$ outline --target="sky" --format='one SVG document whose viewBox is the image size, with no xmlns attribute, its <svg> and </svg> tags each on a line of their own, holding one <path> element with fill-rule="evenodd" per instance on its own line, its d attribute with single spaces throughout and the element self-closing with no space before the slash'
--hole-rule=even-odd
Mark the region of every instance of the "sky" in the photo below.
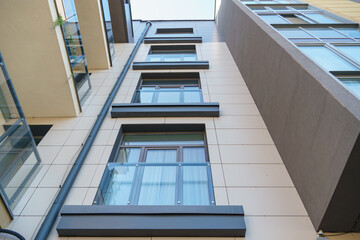
<svg viewBox="0 0 360 240">
<path fill-rule="evenodd" d="M 215 0 L 131 0 L 132 18 L 135 20 L 194 20 L 213 20 L 214 16 Z"/>
</svg>

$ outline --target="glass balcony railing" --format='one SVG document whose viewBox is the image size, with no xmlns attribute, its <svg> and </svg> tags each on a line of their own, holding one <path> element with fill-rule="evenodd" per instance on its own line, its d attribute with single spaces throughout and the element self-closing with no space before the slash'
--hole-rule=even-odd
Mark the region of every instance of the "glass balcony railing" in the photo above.
<svg viewBox="0 0 360 240">
<path fill-rule="evenodd" d="M 36 174 L 39 169 L 40 163 L 40 158 L 36 148 L 33 136 L 27 123 L 14 89 L 2 57 L 0 52 L 0 64 L 1 68 L 0 77 L 0 193 L 5 201 L 10 211 L 14 209 L 16 205 Z"/>
<path fill-rule="evenodd" d="M 77 92 L 79 100 L 81 105 L 85 102 L 91 90 L 91 86 L 89 76 L 86 59 L 84 52 L 77 16 L 74 0 L 61 0 L 57 5 L 58 10 L 59 14 L 64 21 L 61 27 L 63 34 L 65 42 L 71 68 L 72 72 L 72 75 Z"/>
</svg>

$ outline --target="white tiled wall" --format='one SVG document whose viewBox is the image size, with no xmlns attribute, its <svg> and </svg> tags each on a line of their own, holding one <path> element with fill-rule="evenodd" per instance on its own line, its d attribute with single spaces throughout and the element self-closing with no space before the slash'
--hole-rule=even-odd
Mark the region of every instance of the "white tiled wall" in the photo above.
<svg viewBox="0 0 360 240">
<path fill-rule="evenodd" d="M 121 124 L 130 123 L 205 123 L 216 201 L 216 205 L 243 205 L 246 216 L 247 232 L 245 240 L 305 240 L 316 239 L 316 233 L 262 119 L 250 94 L 224 42 L 196 44 L 199 60 L 210 60 L 210 70 L 200 70 L 202 88 L 205 101 L 220 101 L 221 116 L 217 118 L 131 118 L 111 119 L 108 114 L 66 201 L 66 204 L 91 205 L 93 200 L 107 161 Z M 29 240 L 33 237 L 70 169 L 111 88 L 122 69 L 133 47 L 133 44 L 116 44 L 116 57 L 110 70 L 96 72 L 91 75 L 92 91 L 83 108 L 83 113 L 77 118 L 37 119 L 29 119 L 29 124 L 52 123 L 53 127 L 40 144 L 38 148 L 42 159 L 42 168 L 15 211 L 16 217 L 9 227 L 21 233 Z M 117 95 L 114 102 L 127 104 L 131 99 L 140 76 L 140 71 L 129 70 Z M 148 45 L 141 45 L 135 60 L 144 60 L 148 51 Z M 102 238 L 58 238 L 54 228 L 49 239 L 104 239 Z M 151 239 L 149 238 L 122 238 L 126 239 Z M 231 240 L 235 238 L 210 238 Z M 185 238 L 190 239 L 209 239 L 207 238 Z M 153 238 L 153 240 L 170 238 Z"/>
</svg>

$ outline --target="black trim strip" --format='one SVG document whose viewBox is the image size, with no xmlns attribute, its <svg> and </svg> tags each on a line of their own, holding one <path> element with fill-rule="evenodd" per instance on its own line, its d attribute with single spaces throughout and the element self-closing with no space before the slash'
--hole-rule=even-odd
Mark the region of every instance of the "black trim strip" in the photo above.
<svg viewBox="0 0 360 240">
<path fill-rule="evenodd" d="M 144 43 L 146 44 L 157 43 L 202 43 L 202 37 L 148 37 L 144 39 Z"/>
<path fill-rule="evenodd" d="M 159 34 L 192 34 L 193 32 L 193 28 L 157 28 L 156 33 Z"/>
<path fill-rule="evenodd" d="M 133 62 L 133 70 L 144 70 L 163 69 L 209 69 L 209 61 L 184 61 L 182 62 Z"/>
<path fill-rule="evenodd" d="M 141 103 L 121 104 L 112 104 L 111 116 L 112 118 L 135 117 L 219 117 L 219 103 L 207 103 L 190 103 L 168 104 L 145 104 Z"/>
<path fill-rule="evenodd" d="M 124 237 L 161 237 L 245 237 L 246 229 L 244 218 L 243 206 L 108 206 L 104 205 L 92 206 L 78 206 L 64 206 L 61 215 L 60 221 L 57 227 L 57 231 L 60 237 Z"/>
</svg>

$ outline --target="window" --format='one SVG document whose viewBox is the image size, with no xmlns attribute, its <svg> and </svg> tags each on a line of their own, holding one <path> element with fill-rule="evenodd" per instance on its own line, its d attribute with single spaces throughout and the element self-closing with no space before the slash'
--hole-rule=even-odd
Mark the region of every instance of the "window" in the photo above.
<svg viewBox="0 0 360 240">
<path fill-rule="evenodd" d="M 360 45 L 334 45 L 337 47 L 335 48 L 341 51 L 341 52 L 346 54 L 346 55 L 350 57 L 359 63 L 360 63 Z"/>
<path fill-rule="evenodd" d="M 358 76 L 338 76 L 338 78 L 345 86 L 351 92 L 357 97 L 360 98 L 360 75 Z"/>
<path fill-rule="evenodd" d="M 147 126 L 141 125 L 139 126 L 133 125 L 138 131 L 142 128 L 147 132 L 124 132 L 119 135 L 117 142 L 114 147 L 95 199 L 94 204 L 103 205 L 214 205 L 214 199 L 210 166 L 207 154 L 205 135 L 203 131 L 180 132 L 176 131 L 149 132 L 151 125 Z M 161 126 L 162 130 L 167 127 Z"/>
<path fill-rule="evenodd" d="M 329 71 L 355 71 L 359 69 L 343 58 L 341 56 L 330 49 L 322 45 L 318 46 L 299 46 L 300 49 L 308 56 L 317 63 Z"/>
<path fill-rule="evenodd" d="M 162 76 L 163 78 L 156 79 L 150 78 L 151 79 L 141 78 L 136 91 L 133 98 L 133 103 L 194 103 L 198 103 L 203 102 L 201 89 L 200 86 L 199 78 L 182 78 L 179 76 L 172 74 L 166 74 Z"/>
<path fill-rule="evenodd" d="M 197 61 L 197 59 L 195 45 L 164 45 L 160 46 L 151 46 L 149 53 L 146 59 L 147 62 L 170 62 L 191 61 Z"/>
</svg>

